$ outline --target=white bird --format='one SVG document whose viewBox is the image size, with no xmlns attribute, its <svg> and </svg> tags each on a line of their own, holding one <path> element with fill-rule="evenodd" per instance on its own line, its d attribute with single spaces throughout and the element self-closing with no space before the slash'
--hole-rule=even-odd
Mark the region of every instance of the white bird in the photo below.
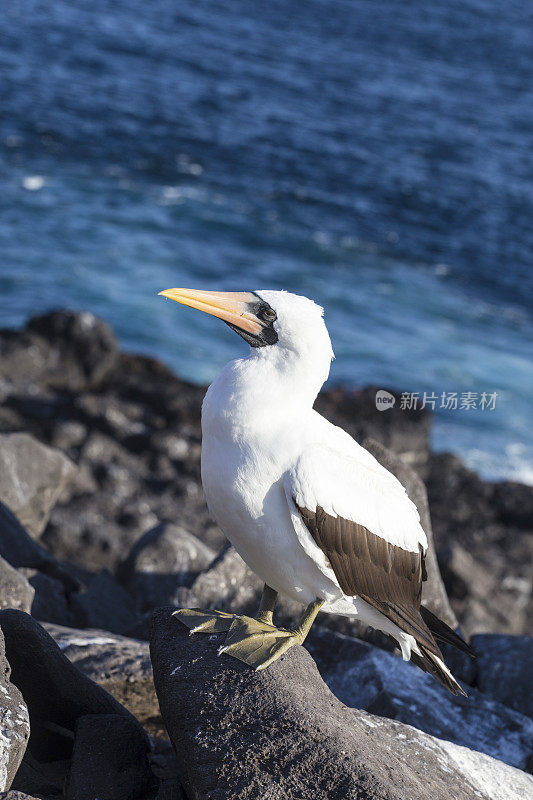
<svg viewBox="0 0 533 800">
<path fill-rule="evenodd" d="M 453 693 L 464 692 L 446 666 L 434 636 L 469 651 L 458 635 L 420 605 L 427 539 L 417 511 L 400 482 L 346 432 L 330 423 L 313 409 L 314 400 L 329 374 L 333 351 L 321 308 L 307 298 L 282 291 L 262 290 L 238 293 L 169 289 L 159 294 L 222 319 L 250 344 L 249 356 L 231 361 L 209 387 L 202 406 L 202 480 L 209 511 L 242 558 L 265 584 L 257 618 L 223 612 L 180 609 L 175 615 L 194 632 L 229 631 L 222 651 L 261 670 L 294 644 L 303 642 L 319 610 L 356 618 L 395 639 L 404 657 L 432 674 Z M 298 627 L 290 631 L 274 627 L 273 612 L 278 592 L 307 606 Z"/>
</svg>

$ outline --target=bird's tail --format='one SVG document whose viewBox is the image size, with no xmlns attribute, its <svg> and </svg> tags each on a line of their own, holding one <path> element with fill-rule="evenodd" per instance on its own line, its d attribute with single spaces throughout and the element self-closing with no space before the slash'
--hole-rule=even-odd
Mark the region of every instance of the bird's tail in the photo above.
<svg viewBox="0 0 533 800">
<path fill-rule="evenodd" d="M 450 627 L 425 607 L 421 605 L 420 613 L 425 623 L 437 641 L 444 642 L 449 644 L 465 653 L 475 659 L 475 654 L 472 648 Z"/>
<path fill-rule="evenodd" d="M 411 661 L 424 671 L 428 672 L 446 688 L 455 695 L 460 694 L 467 697 L 466 693 L 452 674 L 442 659 L 425 647 L 418 643 L 418 652 L 411 650 Z"/>
<path fill-rule="evenodd" d="M 465 692 L 445 664 L 439 649 L 432 640 L 433 647 L 429 647 L 417 636 L 417 651 L 413 649 L 411 653 L 411 660 L 419 667 L 432 675 L 446 688 L 455 695 L 460 694 L 467 696 Z M 437 640 L 451 645 L 474 658 L 474 651 L 455 631 L 426 608 L 420 606 L 420 615 L 431 635 Z"/>
</svg>

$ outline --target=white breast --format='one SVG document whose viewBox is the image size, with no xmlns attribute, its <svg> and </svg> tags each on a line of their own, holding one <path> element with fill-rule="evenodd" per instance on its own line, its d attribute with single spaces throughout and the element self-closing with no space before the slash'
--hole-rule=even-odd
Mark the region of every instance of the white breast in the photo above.
<svg viewBox="0 0 533 800">
<path fill-rule="evenodd" d="M 312 602 L 318 595 L 333 600 L 343 595 L 336 582 L 327 577 L 314 560 L 303 549 L 295 531 L 283 484 L 283 477 L 296 458 L 306 434 L 306 421 L 302 418 L 300 426 L 279 432 L 272 426 L 259 425 L 257 437 L 248 423 L 245 436 L 232 418 L 211 407 L 212 396 L 208 394 L 203 408 L 202 477 L 204 491 L 210 512 L 242 558 L 261 579 L 277 591 L 303 603 Z"/>
</svg>

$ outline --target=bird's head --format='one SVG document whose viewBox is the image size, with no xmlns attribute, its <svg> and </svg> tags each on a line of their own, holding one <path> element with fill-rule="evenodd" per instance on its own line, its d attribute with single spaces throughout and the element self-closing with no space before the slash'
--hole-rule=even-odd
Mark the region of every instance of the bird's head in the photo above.
<svg viewBox="0 0 533 800">
<path fill-rule="evenodd" d="M 186 306 L 201 310 L 222 320 L 243 338 L 255 349 L 257 355 L 288 357 L 293 354 L 303 360 L 314 359 L 329 367 L 333 354 L 329 335 L 323 319 L 323 309 L 308 298 L 284 291 L 260 290 L 253 292 L 222 292 L 180 289 L 169 289 L 159 293 Z"/>
</svg>

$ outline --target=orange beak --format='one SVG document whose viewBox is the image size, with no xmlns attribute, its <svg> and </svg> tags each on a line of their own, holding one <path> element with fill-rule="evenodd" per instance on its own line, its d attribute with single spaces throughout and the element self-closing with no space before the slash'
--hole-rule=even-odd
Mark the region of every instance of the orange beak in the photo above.
<svg viewBox="0 0 533 800">
<path fill-rule="evenodd" d="M 256 336 L 260 334 L 264 327 L 264 323 L 255 315 L 260 303 L 258 296 L 250 292 L 220 292 L 175 288 L 159 292 L 160 295 L 167 297 L 181 304 L 203 311 L 220 319 L 240 331 Z"/>
</svg>

